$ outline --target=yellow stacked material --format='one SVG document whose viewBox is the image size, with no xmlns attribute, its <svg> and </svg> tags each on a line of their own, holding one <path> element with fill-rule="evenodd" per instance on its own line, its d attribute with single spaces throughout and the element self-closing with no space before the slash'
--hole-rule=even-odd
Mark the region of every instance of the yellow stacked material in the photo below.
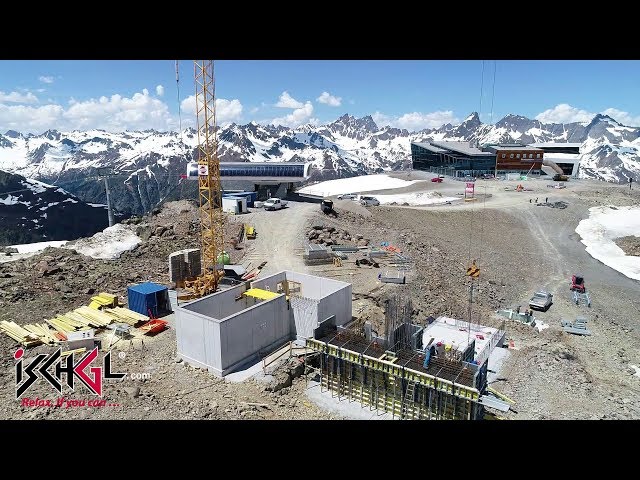
<svg viewBox="0 0 640 480">
<path fill-rule="evenodd" d="M 75 322 L 72 324 L 68 323 L 66 317 L 58 315 L 57 317 L 53 319 L 45 320 L 49 325 L 59 332 L 64 333 L 74 332 L 78 330 L 85 330 L 89 327 L 80 327 L 76 326 Z"/>
<path fill-rule="evenodd" d="M 2 321 L 0 324 L 0 330 L 4 332 L 9 336 L 24 346 L 27 347 L 38 345 L 43 342 L 36 335 L 21 327 L 14 322 Z"/>
<path fill-rule="evenodd" d="M 82 353 L 86 351 L 86 347 L 76 349 L 62 352 L 61 353 L 61 357 L 64 357 L 73 353 L 73 354 L 77 354 Z"/>
<path fill-rule="evenodd" d="M 252 297 L 264 300 L 268 300 L 279 296 L 279 294 L 274 292 L 256 288 L 251 288 L 246 291 L 243 295 Z"/>
<path fill-rule="evenodd" d="M 100 292 L 98 296 L 110 302 L 108 306 L 114 307 L 118 306 L 118 296 L 116 295 L 110 294 L 106 292 Z"/>
<path fill-rule="evenodd" d="M 91 302 L 90 307 L 96 309 L 100 309 L 100 307 L 108 307 L 112 308 L 117 306 L 117 296 L 105 292 L 101 292 L 99 295 L 91 297 Z"/>
<path fill-rule="evenodd" d="M 129 324 L 133 326 L 139 322 L 148 321 L 149 317 L 130 310 L 126 308 L 120 307 L 114 307 L 116 308 L 108 309 L 104 310 L 103 312 L 109 315 L 114 319 L 119 322 L 124 322 Z"/>
<path fill-rule="evenodd" d="M 24 328 L 25 329 L 32 333 L 40 339 L 42 343 L 53 345 L 59 342 L 59 340 L 53 336 L 53 334 L 46 323 L 38 324 L 37 323 L 32 325 L 25 325 Z"/>
<path fill-rule="evenodd" d="M 83 306 L 73 311 L 75 318 L 80 317 L 89 325 L 91 325 L 97 328 L 103 328 L 112 323 L 113 317 L 107 314 L 105 310 L 96 310 L 86 306 Z"/>
</svg>

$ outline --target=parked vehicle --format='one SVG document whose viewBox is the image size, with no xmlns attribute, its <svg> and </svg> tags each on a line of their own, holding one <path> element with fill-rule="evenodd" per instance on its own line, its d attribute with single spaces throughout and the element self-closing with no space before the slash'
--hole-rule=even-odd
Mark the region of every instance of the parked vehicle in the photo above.
<svg viewBox="0 0 640 480">
<path fill-rule="evenodd" d="M 529 308 L 533 309 L 545 311 L 549 309 L 553 302 L 553 296 L 550 292 L 540 291 L 539 292 L 535 292 L 534 296 L 530 299 L 529 304 Z"/>
<path fill-rule="evenodd" d="M 443 179 L 444 178 L 438 177 L 436 177 L 431 179 L 431 182 L 442 183 Z"/>
<path fill-rule="evenodd" d="M 357 194 L 353 194 L 349 193 L 351 194 L 342 194 L 337 196 L 338 199 L 353 200 L 357 199 Z"/>
<path fill-rule="evenodd" d="M 265 210 L 276 210 L 281 209 L 285 207 L 287 202 L 278 198 L 270 198 L 263 203 L 263 206 Z"/>
<path fill-rule="evenodd" d="M 360 200 L 361 205 L 366 206 L 379 206 L 380 202 L 374 197 L 368 196 L 362 196 L 361 195 Z"/>
<path fill-rule="evenodd" d="M 556 174 L 553 177 L 553 181 L 568 181 L 569 179 L 570 178 L 566 175 Z"/>
<path fill-rule="evenodd" d="M 333 210 L 333 203 L 334 202 L 329 199 L 323 199 L 321 203 L 321 209 L 324 214 L 330 214 Z"/>
</svg>

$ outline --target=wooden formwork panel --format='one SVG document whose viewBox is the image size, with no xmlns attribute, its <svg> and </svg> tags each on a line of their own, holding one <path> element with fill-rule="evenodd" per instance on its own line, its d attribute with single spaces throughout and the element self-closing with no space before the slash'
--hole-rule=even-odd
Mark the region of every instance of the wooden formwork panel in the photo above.
<svg viewBox="0 0 640 480">
<path fill-rule="evenodd" d="M 391 373 L 379 370 L 373 370 L 330 356 L 323 366 L 321 385 L 339 397 L 366 405 L 375 410 L 391 413 L 393 417 L 408 419 L 469 419 L 474 418 L 473 411 L 474 402 L 468 398 L 461 398 L 453 394 L 453 384 L 448 392 L 445 385 L 440 390 L 419 384 L 415 385 L 414 395 L 412 399 L 405 398 L 406 394 L 402 380 Z"/>
</svg>

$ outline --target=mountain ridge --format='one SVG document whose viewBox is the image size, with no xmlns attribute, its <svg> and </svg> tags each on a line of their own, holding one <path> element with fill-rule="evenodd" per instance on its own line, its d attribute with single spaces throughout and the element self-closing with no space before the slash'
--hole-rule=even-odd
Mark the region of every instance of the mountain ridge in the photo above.
<svg viewBox="0 0 640 480">
<path fill-rule="evenodd" d="M 410 142 L 437 140 L 495 143 L 574 142 L 582 144 L 580 176 L 614 182 L 627 182 L 629 176 L 640 182 L 640 128 L 627 126 L 606 115 L 598 114 L 589 122 L 547 123 L 510 113 L 493 124 L 482 123 L 477 112 L 473 112 L 457 125 L 447 124 L 435 128 L 412 131 L 387 125 L 379 126 L 369 114 L 359 118 L 346 113 L 333 121 L 322 125 L 306 125 L 296 128 L 252 122 L 241 124 L 232 123 L 218 128 L 220 161 L 287 162 L 301 161 L 313 163 L 310 181 L 315 181 L 402 169 L 410 166 Z M 110 180 L 116 209 L 126 214 L 139 214 L 151 210 L 160 202 L 195 195 L 195 187 L 178 182 L 188 163 L 197 157 L 197 131 L 191 127 L 179 132 L 154 130 L 114 132 L 96 130 L 62 132 L 52 129 L 38 135 L 21 133 L 11 129 L 0 135 L 0 169 L 63 187 L 87 202 L 101 203 L 105 201 L 104 187 L 97 175 L 99 167 L 110 167 L 120 174 Z"/>
</svg>

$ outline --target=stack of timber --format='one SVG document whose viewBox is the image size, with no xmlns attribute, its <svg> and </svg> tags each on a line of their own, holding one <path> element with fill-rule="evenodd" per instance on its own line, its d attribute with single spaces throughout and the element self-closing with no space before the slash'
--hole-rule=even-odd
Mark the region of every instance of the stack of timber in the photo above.
<svg viewBox="0 0 640 480">
<path fill-rule="evenodd" d="M 118 296 L 114 295 L 104 292 L 100 292 L 98 295 L 91 298 L 91 302 L 89 306 L 93 309 L 98 310 L 104 307 L 108 307 L 112 308 L 117 307 L 118 303 Z"/>
<path fill-rule="evenodd" d="M 57 315 L 56 318 L 45 320 L 52 328 L 66 336 L 67 333 L 82 330 L 89 330 L 90 328 L 86 321 L 82 321 L 78 320 L 76 316 L 72 316 L 68 313 L 63 315 Z"/>
<path fill-rule="evenodd" d="M 2 321 L 0 324 L 0 330 L 4 331 L 7 335 L 15 340 L 25 347 L 29 347 L 41 344 L 41 340 L 33 333 L 21 327 L 14 322 Z"/>
<path fill-rule="evenodd" d="M 82 306 L 66 315 L 95 328 L 104 328 L 113 322 L 113 318 L 104 311 L 96 310 L 86 306 Z"/>
<path fill-rule="evenodd" d="M 34 324 L 25 325 L 24 329 L 30 332 L 34 335 L 39 338 L 42 343 L 50 345 L 53 345 L 64 339 L 57 336 L 51 331 L 46 323 L 39 324 L 38 323 Z"/>
<path fill-rule="evenodd" d="M 86 351 L 86 347 L 82 347 L 77 349 L 65 351 L 61 353 L 61 357 L 63 357 L 67 356 L 71 354 L 78 354 L 83 353 Z"/>
<path fill-rule="evenodd" d="M 139 322 L 145 322 L 149 320 L 149 317 L 138 313 L 123 307 L 115 307 L 115 308 L 104 310 L 104 313 L 107 314 L 117 321 L 127 323 L 132 326 L 134 326 Z"/>
</svg>

